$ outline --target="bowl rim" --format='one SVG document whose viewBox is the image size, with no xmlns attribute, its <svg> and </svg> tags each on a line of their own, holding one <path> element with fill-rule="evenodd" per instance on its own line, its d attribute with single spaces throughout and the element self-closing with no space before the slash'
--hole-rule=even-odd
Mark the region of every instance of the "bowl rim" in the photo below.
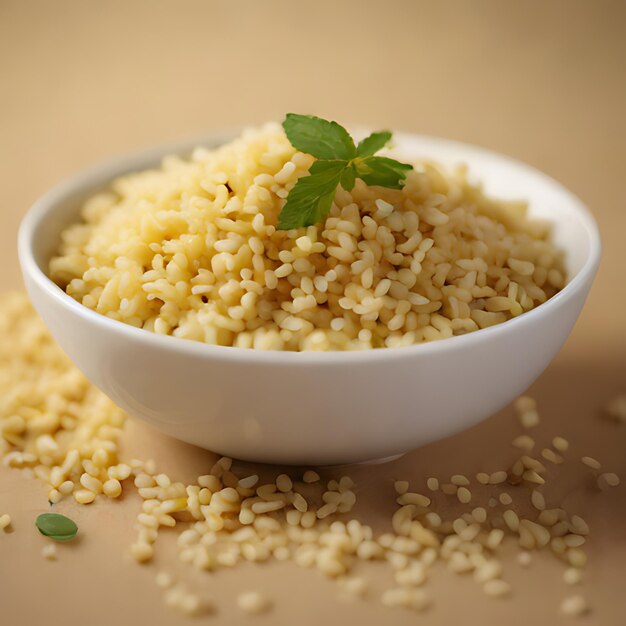
<svg viewBox="0 0 626 626">
<path fill-rule="evenodd" d="M 181 353 L 231 361 L 264 363 L 268 366 L 286 364 L 297 366 L 315 363 L 338 365 L 359 362 L 376 362 L 459 349 L 472 346 L 489 338 L 497 339 L 503 334 L 529 324 L 573 297 L 588 280 L 592 280 L 598 268 L 602 248 L 599 228 L 590 210 L 576 195 L 556 180 L 532 166 L 509 156 L 481 146 L 434 136 L 403 132 L 394 133 L 398 141 L 421 141 L 435 143 L 460 152 L 463 157 L 459 160 L 470 162 L 469 154 L 500 160 L 505 166 L 523 170 L 558 190 L 577 214 L 589 237 L 590 247 L 588 256 L 581 268 L 562 290 L 537 307 L 501 324 L 440 340 L 415 344 L 410 346 L 348 351 L 301 351 L 261 350 L 231 346 L 218 346 L 168 335 L 160 335 L 110 318 L 86 307 L 74 299 L 51 280 L 35 260 L 33 236 L 40 222 L 66 196 L 80 189 L 101 186 L 103 180 L 110 181 L 121 173 L 134 171 L 169 154 L 189 153 L 194 147 L 208 144 L 217 146 L 237 136 L 241 129 L 228 129 L 189 137 L 178 141 L 124 154 L 95 163 L 62 180 L 37 199 L 21 220 L 18 233 L 18 254 L 22 272 L 66 310 L 105 330 L 120 333 L 129 339 Z"/>
</svg>

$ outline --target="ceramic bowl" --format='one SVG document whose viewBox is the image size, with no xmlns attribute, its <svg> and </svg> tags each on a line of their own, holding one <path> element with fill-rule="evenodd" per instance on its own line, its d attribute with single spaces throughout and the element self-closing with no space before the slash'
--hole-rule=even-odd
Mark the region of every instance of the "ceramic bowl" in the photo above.
<svg viewBox="0 0 626 626">
<path fill-rule="evenodd" d="M 564 289 L 541 306 L 503 324 L 448 339 L 408 347 L 354 352 L 298 353 L 213 346 L 169 336 L 160 336 L 107 318 L 77 303 L 47 277 L 48 261 L 58 246 L 61 230 L 78 219 L 81 202 L 119 175 L 157 165 L 164 154 L 189 154 L 194 146 L 217 146 L 233 135 L 212 135 L 118 159 L 93 167 L 56 186 L 36 202 L 22 221 L 19 234 L 19 254 L 26 287 L 35 307 L 59 344 L 81 371 L 126 412 L 181 440 L 239 459 L 288 464 L 339 464 L 391 457 L 465 429 L 498 411 L 526 389 L 548 365 L 567 338 L 583 306 L 598 267 L 601 250 L 598 229 L 589 211 L 577 197 L 546 175 L 516 160 L 481 148 L 437 138 L 405 134 L 393 135 L 400 154 L 435 160 L 447 165 L 467 163 L 471 179 L 483 181 L 486 192 L 498 198 L 529 200 L 531 216 L 546 218 L 554 224 L 554 241 L 565 250 L 569 281 Z"/>
</svg>

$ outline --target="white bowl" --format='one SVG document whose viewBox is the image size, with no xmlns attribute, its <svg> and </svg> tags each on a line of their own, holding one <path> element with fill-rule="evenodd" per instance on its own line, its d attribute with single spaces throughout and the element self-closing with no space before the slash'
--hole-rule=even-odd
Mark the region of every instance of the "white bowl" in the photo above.
<svg viewBox="0 0 626 626">
<path fill-rule="evenodd" d="M 233 136 L 214 135 L 118 159 L 94 167 L 56 186 L 34 204 L 19 227 L 19 255 L 26 286 L 33 304 L 60 345 L 87 377 L 124 410 L 178 439 L 240 459 L 289 464 L 341 464 L 393 456 L 467 428 L 499 410 L 527 388 L 549 364 L 569 334 L 581 310 L 598 267 L 602 247 L 594 219 L 579 199 L 549 177 L 522 163 L 484 149 L 437 138 L 400 134 L 393 136 L 399 152 L 448 164 L 468 163 L 471 178 L 482 181 L 488 193 L 500 198 L 529 200 L 531 215 L 550 219 L 554 224 L 554 239 L 566 252 L 570 281 L 561 292 L 537 308 L 503 324 L 448 339 L 402 348 L 352 352 L 300 353 L 221 347 L 155 334 L 107 318 L 77 303 L 47 277 L 48 260 L 57 248 L 61 230 L 77 219 L 82 201 L 120 174 L 155 166 L 164 154 L 189 153 L 195 145 L 216 146 Z"/>
</svg>

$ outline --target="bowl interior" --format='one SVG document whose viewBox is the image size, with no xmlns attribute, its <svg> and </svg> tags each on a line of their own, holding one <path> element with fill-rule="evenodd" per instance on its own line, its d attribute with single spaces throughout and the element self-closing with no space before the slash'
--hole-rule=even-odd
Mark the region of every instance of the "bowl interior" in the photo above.
<svg viewBox="0 0 626 626">
<path fill-rule="evenodd" d="M 551 178 L 529 166 L 505 156 L 474 146 L 437 138 L 399 133 L 394 136 L 398 158 L 435 160 L 447 166 L 467 164 L 471 180 L 482 183 L 487 193 L 496 198 L 528 201 L 530 216 L 549 220 L 553 225 L 553 237 L 558 246 L 565 250 L 569 283 L 577 275 L 594 254 L 599 254 L 599 239 L 595 222 L 581 201 Z M 127 156 L 97 165 L 58 185 L 39 200 L 24 220 L 21 239 L 39 269 L 46 275 L 49 260 L 58 248 L 61 232 L 78 218 L 80 207 L 88 197 L 107 186 L 112 179 L 128 172 L 158 166 L 161 158 L 169 154 L 189 154 L 193 148 L 199 145 L 210 147 L 217 146 L 233 137 L 236 133 L 224 133 L 193 139 Z"/>
</svg>

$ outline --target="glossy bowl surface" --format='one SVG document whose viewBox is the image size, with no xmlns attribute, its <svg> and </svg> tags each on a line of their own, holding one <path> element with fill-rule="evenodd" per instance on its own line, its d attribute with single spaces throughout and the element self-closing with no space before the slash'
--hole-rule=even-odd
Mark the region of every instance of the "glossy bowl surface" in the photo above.
<svg viewBox="0 0 626 626">
<path fill-rule="evenodd" d="M 566 340 L 585 302 L 599 263 L 602 246 L 594 218 L 578 198 L 554 180 L 527 165 L 485 149 L 438 138 L 405 134 L 394 135 L 398 156 L 433 159 L 447 165 L 467 163 L 471 179 L 482 181 L 488 194 L 505 199 L 528 199 L 531 215 L 553 221 L 555 242 L 566 250 L 569 281 L 565 288 L 543 305 L 501 325 L 444 340 L 402 348 L 352 352 L 298 353 L 220 347 L 156 334 L 109 319 L 77 303 L 46 276 L 48 261 L 58 246 L 61 230 L 77 220 L 81 202 L 120 174 L 155 166 L 165 154 L 188 154 L 194 146 L 216 146 L 234 136 L 214 134 L 116 159 L 89 169 L 56 186 L 37 201 L 24 218 L 19 231 L 19 255 L 25 283 L 32 302 L 59 344 L 88 378 L 122 408 L 176 438 L 240 459 L 289 464 L 339 464 L 390 457 L 468 428 L 502 408 L 524 390 L 541 374 Z"/>
</svg>

